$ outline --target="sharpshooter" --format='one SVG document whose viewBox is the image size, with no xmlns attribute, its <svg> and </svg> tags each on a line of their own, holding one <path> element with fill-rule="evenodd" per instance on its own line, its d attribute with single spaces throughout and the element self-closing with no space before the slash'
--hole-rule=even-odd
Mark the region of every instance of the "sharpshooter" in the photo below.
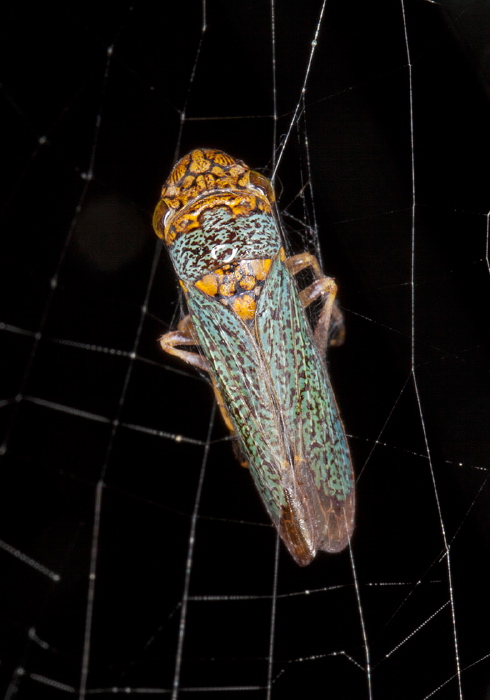
<svg viewBox="0 0 490 700">
<path fill-rule="evenodd" d="M 178 161 L 162 190 L 153 221 L 156 233 L 166 243 L 190 312 L 179 324 L 177 329 L 161 337 L 162 349 L 209 373 L 226 425 L 237 438 L 242 462 L 247 465 L 276 529 L 297 563 L 303 566 L 311 562 L 318 550 L 334 552 L 344 549 L 353 530 L 355 503 L 354 478 L 347 442 L 324 360 L 327 345 L 341 342 L 343 331 L 342 314 L 335 303 L 336 283 L 323 275 L 315 256 L 305 253 L 286 258 L 278 219 L 274 207 L 275 194 L 269 180 L 220 150 L 196 149 Z M 315 330 L 311 328 L 304 309 L 317 298 L 323 304 Z M 310 267 L 315 281 L 299 292 L 294 275 Z M 184 348 L 198 345 L 201 354 Z"/>
</svg>

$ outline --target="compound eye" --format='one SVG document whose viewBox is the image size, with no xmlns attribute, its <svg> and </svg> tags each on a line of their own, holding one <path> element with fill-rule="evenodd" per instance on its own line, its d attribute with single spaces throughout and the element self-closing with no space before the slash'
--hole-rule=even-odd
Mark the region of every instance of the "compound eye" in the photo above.
<svg viewBox="0 0 490 700">
<path fill-rule="evenodd" d="M 163 199 L 161 199 L 158 203 L 155 209 L 153 217 L 153 227 L 158 237 L 164 239 L 165 235 L 165 226 L 168 220 L 171 211 Z"/>
<path fill-rule="evenodd" d="M 252 170 L 250 173 L 250 182 L 257 188 L 267 196 L 268 199 L 272 204 L 275 200 L 275 193 L 271 183 L 269 179 L 257 172 Z"/>
</svg>

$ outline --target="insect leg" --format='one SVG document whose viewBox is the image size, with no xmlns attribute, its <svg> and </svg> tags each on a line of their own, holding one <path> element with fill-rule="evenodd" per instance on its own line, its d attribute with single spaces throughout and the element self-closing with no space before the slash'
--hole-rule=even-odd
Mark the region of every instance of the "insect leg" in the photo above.
<svg viewBox="0 0 490 700">
<path fill-rule="evenodd" d="M 180 349 L 178 346 L 184 346 L 188 345 L 195 346 L 199 345 L 194 333 L 193 326 L 189 315 L 186 315 L 179 323 L 176 331 L 172 331 L 167 333 L 160 338 L 160 345 L 165 352 L 178 357 L 188 363 L 204 371 L 209 372 L 209 367 L 208 363 L 204 357 L 198 353 Z"/>
<path fill-rule="evenodd" d="M 244 455 L 239 442 L 236 438 L 235 428 L 234 428 L 223 398 L 213 378 L 212 380 L 213 390 L 214 390 L 216 401 L 226 426 L 230 432 L 233 439 L 232 446 L 235 457 L 242 467 L 248 468 L 248 462 Z"/>
<path fill-rule="evenodd" d="M 335 301 L 337 286 L 334 280 L 324 275 L 316 257 L 307 252 L 290 257 L 286 262 L 288 269 L 294 275 L 307 268 L 311 268 L 316 280 L 300 292 L 300 299 L 305 308 L 322 295 L 324 299 L 324 304 L 314 332 L 315 343 L 320 353 L 324 355 L 328 345 L 338 346 L 344 342 L 345 332 L 343 315 L 338 305 Z"/>
<path fill-rule="evenodd" d="M 160 338 L 160 343 L 163 350 L 208 373 L 209 373 L 209 367 L 208 363 L 204 357 L 198 353 L 193 352 L 181 349 L 177 346 L 188 345 L 195 346 L 199 345 L 195 335 L 190 315 L 186 315 L 179 323 L 176 331 L 169 332 Z M 211 378 L 216 401 L 222 416 L 227 427 L 233 436 L 235 431 L 230 418 L 223 398 L 213 378 Z M 234 440 L 233 445 L 235 455 L 242 466 L 247 467 L 248 465 L 238 446 Z"/>
</svg>

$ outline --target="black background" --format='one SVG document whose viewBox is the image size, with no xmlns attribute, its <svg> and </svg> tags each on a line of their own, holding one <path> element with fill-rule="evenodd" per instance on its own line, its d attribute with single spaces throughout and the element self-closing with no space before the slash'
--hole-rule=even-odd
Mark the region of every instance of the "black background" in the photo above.
<svg viewBox="0 0 490 700">
<path fill-rule="evenodd" d="M 151 230 L 151 213 L 175 158 L 198 146 L 221 148 L 270 176 L 274 134 L 270 3 L 206 2 L 206 32 L 201 3 L 75 4 L 62 8 L 3 9 L 2 108 L 6 182 L 2 191 L 1 317 L 2 343 L 1 425 L 5 435 L 2 452 L 0 523 L 0 693 L 7 698 L 54 698 L 97 691 L 97 696 L 172 690 L 179 658 L 182 696 L 207 690 L 206 697 L 309 698 L 369 698 L 365 648 L 350 554 L 320 555 L 309 568 L 299 569 L 281 547 L 275 573 L 275 537 L 246 470 L 236 464 L 219 417 L 213 422 L 212 393 L 204 378 L 161 352 L 156 338 L 176 323 L 181 313 L 178 286 L 165 253 Z M 288 133 L 300 96 L 322 3 L 278 2 L 275 7 L 277 144 L 285 142 L 275 183 L 293 253 L 316 245 L 299 222 L 317 223 L 325 271 L 336 278 L 347 324 L 347 344 L 330 352 L 329 363 L 358 475 L 358 516 L 352 551 L 370 659 L 373 699 L 459 698 L 458 662 L 463 698 L 490 698 L 488 455 L 489 398 L 488 385 L 489 272 L 486 256 L 489 192 L 490 13 L 486 3 L 328 1 L 321 25 L 303 105 Z"/>
</svg>

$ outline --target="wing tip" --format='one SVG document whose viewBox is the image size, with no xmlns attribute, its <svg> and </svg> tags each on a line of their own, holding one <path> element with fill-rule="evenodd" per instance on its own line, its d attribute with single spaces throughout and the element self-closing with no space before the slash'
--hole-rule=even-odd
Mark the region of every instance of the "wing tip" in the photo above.
<svg viewBox="0 0 490 700">
<path fill-rule="evenodd" d="M 355 492 L 353 489 L 347 496 L 344 502 L 336 499 L 332 499 L 330 509 L 325 520 L 325 524 L 324 533 L 318 545 L 318 549 L 331 553 L 339 552 L 343 550 L 348 546 L 352 536 L 354 528 L 355 512 Z"/>
<path fill-rule="evenodd" d="M 280 536 L 296 563 L 303 567 L 311 563 L 319 550 L 329 553 L 337 553 L 342 551 L 348 546 L 354 530 L 355 502 L 355 493 L 353 489 L 344 501 L 330 499 L 329 508 L 322 521 L 321 536 L 311 537 L 312 533 L 307 531 L 300 525 L 301 521 L 291 504 L 282 507 L 279 529 Z"/>
</svg>

